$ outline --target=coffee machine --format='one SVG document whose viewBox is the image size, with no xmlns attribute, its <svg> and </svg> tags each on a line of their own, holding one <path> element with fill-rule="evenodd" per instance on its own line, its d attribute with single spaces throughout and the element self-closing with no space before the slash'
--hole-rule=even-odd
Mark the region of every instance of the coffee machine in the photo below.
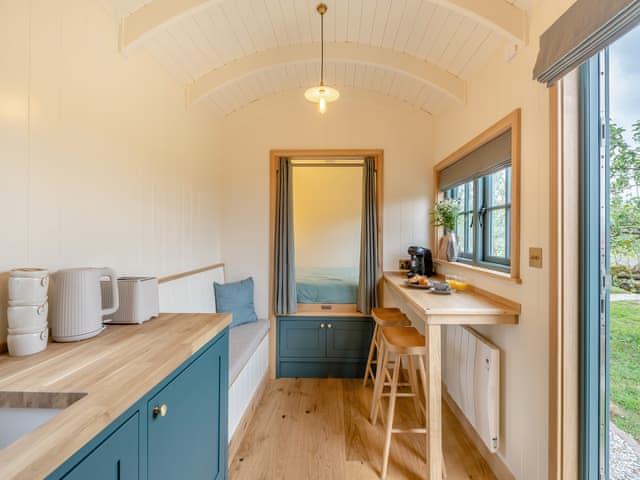
<svg viewBox="0 0 640 480">
<path fill-rule="evenodd" d="M 422 275 L 431 276 L 434 274 L 432 256 L 430 250 L 419 246 L 410 246 L 408 249 L 408 253 L 411 257 L 410 262 L 410 268 L 408 273 L 408 277 L 412 277 L 415 275 Z"/>
</svg>

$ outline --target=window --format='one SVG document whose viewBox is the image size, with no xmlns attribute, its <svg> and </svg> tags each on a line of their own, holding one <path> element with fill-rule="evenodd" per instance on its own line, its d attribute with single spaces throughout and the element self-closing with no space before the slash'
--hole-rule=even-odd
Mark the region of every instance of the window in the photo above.
<svg viewBox="0 0 640 480">
<path fill-rule="evenodd" d="M 475 180 L 451 188 L 445 194 L 446 198 L 457 199 L 460 203 L 462 210 L 457 219 L 455 232 L 459 239 L 460 247 L 460 254 L 459 261 L 491 268 L 508 270 L 510 263 L 510 246 L 511 198 L 511 167 L 507 166 L 493 173 L 482 176 Z"/>
<path fill-rule="evenodd" d="M 437 190 L 436 201 L 446 198 L 459 200 L 461 209 L 456 221 L 455 232 L 458 238 L 460 252 L 455 263 L 442 258 L 436 258 L 435 263 L 446 264 L 448 268 L 473 269 L 498 278 L 519 282 L 519 229 L 520 113 L 518 109 L 493 125 L 443 160 L 434 167 Z M 441 236 L 446 233 L 441 229 L 435 229 L 434 245 L 439 245 Z"/>
</svg>

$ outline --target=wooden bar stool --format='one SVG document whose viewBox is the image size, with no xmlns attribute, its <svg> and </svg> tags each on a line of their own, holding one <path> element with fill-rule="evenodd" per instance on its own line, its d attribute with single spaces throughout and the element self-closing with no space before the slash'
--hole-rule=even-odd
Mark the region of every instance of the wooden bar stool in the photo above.
<svg viewBox="0 0 640 480">
<path fill-rule="evenodd" d="M 369 378 L 375 383 L 375 377 L 372 366 L 373 364 L 377 364 L 380 357 L 380 328 L 387 326 L 409 326 L 411 323 L 404 313 L 398 308 L 377 307 L 372 309 L 372 316 L 375 322 L 374 330 L 370 346 L 363 383 L 365 387 Z"/>
<path fill-rule="evenodd" d="M 385 479 L 387 474 L 392 433 L 424 433 L 427 440 L 427 418 L 426 411 L 420 399 L 418 383 L 416 376 L 415 364 L 417 361 L 423 388 L 423 392 L 426 399 L 427 391 L 427 381 L 424 361 L 427 351 L 425 337 L 412 327 L 381 327 L 381 339 L 382 361 L 378 365 L 379 370 L 374 391 L 374 399 L 375 405 L 372 416 L 372 422 L 376 424 L 378 411 L 382 401 L 384 387 L 388 378 L 390 390 L 388 394 L 389 402 L 385 425 L 386 429 L 381 478 Z M 393 427 L 396 402 L 397 397 L 413 397 L 418 419 L 424 418 L 424 423 L 417 428 L 399 429 Z M 412 392 L 406 393 L 399 393 L 399 376 L 403 358 L 407 360 L 409 371 L 409 385 Z M 389 372 L 390 356 L 394 354 L 393 369 L 392 375 Z M 425 440 L 425 451 L 428 443 Z"/>
</svg>

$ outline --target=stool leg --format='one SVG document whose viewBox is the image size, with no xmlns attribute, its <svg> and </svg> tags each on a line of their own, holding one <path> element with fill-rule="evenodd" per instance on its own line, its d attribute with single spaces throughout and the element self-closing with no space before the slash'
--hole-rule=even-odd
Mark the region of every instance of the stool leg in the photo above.
<svg viewBox="0 0 640 480">
<path fill-rule="evenodd" d="M 378 347 L 378 332 L 379 328 L 376 322 L 373 334 L 367 361 L 366 366 L 363 384 L 363 387 L 366 387 L 369 376 L 370 375 L 372 379 L 373 383 L 375 383 L 375 379 L 371 365 L 372 363 L 374 352 Z M 378 355 L 379 358 L 379 352 Z"/>
<path fill-rule="evenodd" d="M 414 405 L 418 422 L 422 417 L 422 412 L 421 395 L 420 390 L 418 384 L 417 375 L 415 367 L 415 363 L 412 355 L 408 355 L 408 369 L 409 381 L 412 391 L 415 396 L 413 398 Z"/>
<path fill-rule="evenodd" d="M 381 474 L 382 479 L 385 479 L 387 475 L 388 463 L 388 459 L 390 451 L 394 415 L 395 411 L 395 406 L 401 360 L 401 355 L 395 360 L 389 400 L 389 405 L 387 414 L 387 418 L 385 442 L 383 455 L 382 476 Z"/>
<path fill-rule="evenodd" d="M 384 343 L 379 344 L 378 359 L 375 378 L 374 389 L 370 413 L 370 421 L 374 426 L 377 422 L 377 416 L 379 408 L 379 404 L 381 400 L 384 387 L 385 378 L 385 374 L 389 357 L 389 353 L 385 350 Z"/>
</svg>

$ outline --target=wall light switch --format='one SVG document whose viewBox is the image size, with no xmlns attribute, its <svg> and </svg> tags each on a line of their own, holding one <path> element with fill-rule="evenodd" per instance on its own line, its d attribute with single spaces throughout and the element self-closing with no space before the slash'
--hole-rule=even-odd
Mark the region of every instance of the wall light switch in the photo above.
<svg viewBox="0 0 640 480">
<path fill-rule="evenodd" d="M 542 248 L 536 247 L 530 247 L 529 252 L 529 266 L 536 268 L 542 268 Z"/>
</svg>

